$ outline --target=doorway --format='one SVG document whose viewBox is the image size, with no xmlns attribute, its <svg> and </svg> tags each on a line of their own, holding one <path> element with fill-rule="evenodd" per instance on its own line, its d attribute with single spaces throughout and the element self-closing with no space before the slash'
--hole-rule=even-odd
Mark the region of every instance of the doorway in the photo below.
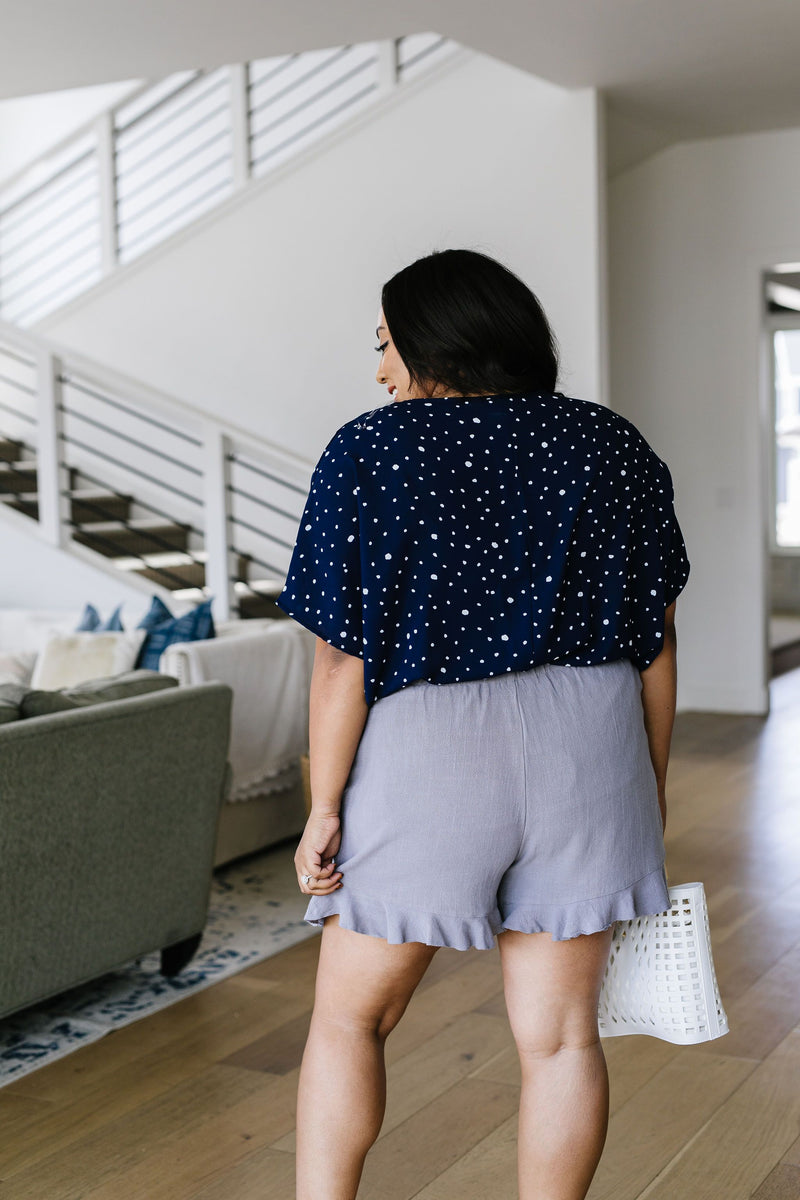
<svg viewBox="0 0 800 1200">
<path fill-rule="evenodd" d="M 770 583 L 770 609 L 768 617 L 768 636 L 772 678 L 800 667 L 800 270 L 796 264 L 777 267 L 765 275 L 765 317 L 770 365 L 770 399 L 771 405 L 768 504 Z"/>
</svg>

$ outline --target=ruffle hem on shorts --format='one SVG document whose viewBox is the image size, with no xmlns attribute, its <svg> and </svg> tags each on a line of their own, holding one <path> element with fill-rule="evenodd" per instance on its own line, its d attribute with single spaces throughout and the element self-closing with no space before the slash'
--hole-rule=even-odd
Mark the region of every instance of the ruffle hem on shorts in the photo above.
<svg viewBox="0 0 800 1200">
<path fill-rule="evenodd" d="M 379 897 L 354 892 L 345 885 L 326 896 L 311 896 L 303 921 L 322 928 L 326 916 L 339 913 L 341 927 L 382 938 L 390 944 L 418 942 L 433 946 L 460 949 L 493 949 L 496 934 L 506 929 L 528 932 L 551 932 L 553 942 L 602 931 L 617 921 L 665 911 L 670 905 L 663 865 L 619 892 L 568 904 L 508 904 L 505 919 L 498 908 L 491 916 L 462 916 L 454 914 L 436 914 L 423 910 L 397 907 Z"/>
</svg>

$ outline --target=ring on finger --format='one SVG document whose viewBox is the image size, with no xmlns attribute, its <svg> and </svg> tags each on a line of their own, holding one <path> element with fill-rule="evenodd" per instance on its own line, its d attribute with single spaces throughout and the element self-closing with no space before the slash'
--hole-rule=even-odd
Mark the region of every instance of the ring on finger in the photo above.
<svg viewBox="0 0 800 1200">
<path fill-rule="evenodd" d="M 308 874 L 302 875 L 302 881 L 307 885 L 309 885 L 313 875 Z"/>
</svg>

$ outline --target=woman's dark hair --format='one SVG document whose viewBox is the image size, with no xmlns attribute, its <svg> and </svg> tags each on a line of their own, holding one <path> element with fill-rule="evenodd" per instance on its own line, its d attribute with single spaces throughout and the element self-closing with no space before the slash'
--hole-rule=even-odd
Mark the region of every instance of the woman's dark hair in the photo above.
<svg viewBox="0 0 800 1200">
<path fill-rule="evenodd" d="M 461 394 L 497 395 L 524 391 L 553 392 L 558 374 L 558 352 L 556 338 L 535 295 L 514 273 L 490 256 L 468 249 L 448 249 L 434 252 L 404 267 L 383 285 L 381 299 L 383 313 L 397 351 L 408 369 L 412 384 L 427 394 L 439 385 Z"/>
</svg>

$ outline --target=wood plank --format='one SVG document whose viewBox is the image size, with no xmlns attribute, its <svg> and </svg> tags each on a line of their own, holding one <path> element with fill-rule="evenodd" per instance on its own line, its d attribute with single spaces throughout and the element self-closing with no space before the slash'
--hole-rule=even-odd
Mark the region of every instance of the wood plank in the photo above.
<svg viewBox="0 0 800 1200">
<path fill-rule="evenodd" d="M 39 1121 L 48 1110 L 48 1102 L 10 1092 L 9 1088 L 2 1088 L 0 1092 L 0 1126 L 6 1139 L 13 1130 L 16 1122 L 22 1125 Z"/>
<path fill-rule="evenodd" d="M 126 1051 L 121 1065 L 109 1081 L 105 1073 L 95 1086 L 78 1091 L 70 1104 L 53 1104 L 43 1116 L 17 1122 L 13 1141 L 0 1145 L 0 1178 L 10 1177 L 58 1149 L 64 1152 L 71 1143 L 141 1109 L 162 1103 L 168 1106 L 170 1096 L 201 1086 L 200 1079 L 217 1065 L 216 1061 L 251 1041 L 264 1031 L 294 1017 L 298 1003 L 294 998 L 276 999 L 268 1006 L 263 996 L 238 991 L 238 1006 L 228 1012 L 224 1020 L 217 1017 L 191 1028 L 186 1036 L 173 1036 L 168 1048 L 158 1047 L 130 1062 Z M 222 1067 L 223 1072 L 231 1070 L 234 1075 L 254 1074 Z M 148 1023 L 144 1021 L 125 1028 L 132 1031 Z M 92 1046 L 83 1048 L 70 1058 L 82 1054 Z M 111 1033 L 103 1042 L 117 1036 Z"/>
<path fill-rule="evenodd" d="M 784 1163 L 800 1167 L 800 1136 L 789 1148 L 781 1160 Z"/>
<path fill-rule="evenodd" d="M 190 1200 L 236 1200 L 287 1200 L 294 1195 L 295 1183 L 295 1156 L 268 1149 L 251 1155 L 223 1173 L 218 1179 L 193 1192 Z"/>
<path fill-rule="evenodd" d="M 750 913 L 742 915 L 740 921 L 732 921 L 725 932 L 719 932 L 713 916 L 709 913 L 715 968 L 719 987 L 726 1008 L 745 993 L 797 943 L 800 932 L 800 897 L 795 889 L 791 889 L 784 895 L 791 896 L 791 900 L 775 899 L 770 903 L 751 903 Z"/>
<path fill-rule="evenodd" d="M 264 1088 L 264 1077 L 259 1073 L 212 1065 L 196 1078 L 174 1087 L 121 1117 L 104 1123 L 81 1136 L 61 1140 L 58 1147 L 43 1141 L 33 1158 L 23 1151 L 15 1154 L 13 1145 L 6 1150 L 7 1165 L 2 1170 L 3 1183 L 12 1187 L 14 1200 L 41 1200 L 52 1197 L 61 1200 L 84 1200 L 89 1182 L 95 1188 L 107 1183 L 112 1189 L 118 1185 L 119 1177 L 140 1162 L 143 1155 L 153 1157 L 167 1146 L 175 1150 L 194 1128 Z"/>
<path fill-rule="evenodd" d="M 692 1048 L 684 1048 L 628 1100 L 611 1118 L 605 1150 L 589 1193 L 589 1200 L 635 1200 L 701 1126 L 758 1066 L 755 1061 L 709 1056 L 700 1061 Z M 686 1102 L 686 1095 L 691 1095 L 691 1105 Z"/>
<path fill-rule="evenodd" d="M 763 1059 L 782 1041 L 798 1021 L 797 998 L 800 993 L 800 940 L 776 962 L 758 981 L 731 1004 L 726 1005 L 730 1032 L 722 1038 L 697 1046 L 698 1053 L 718 1054 Z"/>
<path fill-rule="evenodd" d="M 629 1035 L 620 1037 L 602 1039 L 603 1047 L 609 1074 L 610 1094 L 610 1115 L 614 1114 L 626 1104 L 649 1082 L 681 1053 L 681 1048 L 656 1038 L 642 1035 Z"/>
<path fill-rule="evenodd" d="M 518 1089 L 472 1077 L 449 1089 L 378 1140 L 367 1155 L 358 1200 L 411 1200 L 426 1184 L 461 1158 L 476 1143 L 518 1111 Z"/>
<path fill-rule="evenodd" d="M 684 1149 L 665 1169 L 645 1195 L 647 1200 L 675 1200 L 678 1196 L 696 1200 L 748 1200 L 800 1134 L 800 1029 L 792 1031 L 747 1078 Z"/>
<path fill-rule="evenodd" d="M 73 1104 L 79 1097 L 116 1078 L 121 1069 L 139 1064 L 149 1054 L 156 1063 L 163 1057 L 165 1048 L 175 1043 L 176 1037 L 190 1038 L 194 1030 L 201 1038 L 220 1021 L 225 1022 L 235 1013 L 263 1012 L 266 1004 L 254 995 L 245 972 L 182 998 L 174 1004 L 153 1013 L 143 1019 L 112 1030 L 102 1038 L 81 1048 L 73 1053 L 2 1088 L 0 1095 L 19 1095 L 60 1104 Z"/>
<path fill-rule="evenodd" d="M 302 988 L 304 992 L 314 988 L 322 933 L 322 929 L 285 950 L 247 968 L 246 975 L 250 978 L 259 980 L 267 984 L 278 986 L 288 985 L 291 989 Z"/>
<path fill-rule="evenodd" d="M 223 1064 L 280 1075 L 299 1069 L 308 1035 L 311 1017 L 311 1011 L 304 1011 L 292 1020 L 288 1020 L 260 1038 L 256 1039 L 220 1060 Z"/>
<path fill-rule="evenodd" d="M 800 1168 L 787 1165 L 778 1165 L 767 1177 L 758 1189 L 752 1194 L 752 1200 L 798 1200 L 800 1196 Z"/>
<path fill-rule="evenodd" d="M 518 1113 L 507 1119 L 474 1145 L 454 1163 L 414 1195 L 414 1200 L 484 1200 L 488 1197 L 511 1197 L 517 1195 L 517 1149 Z"/>
<path fill-rule="evenodd" d="M 140 1135 L 148 1147 L 146 1156 L 116 1164 L 113 1175 L 80 1195 L 82 1200 L 190 1200 L 202 1189 L 227 1178 L 237 1165 L 260 1151 L 267 1152 L 270 1143 L 295 1125 L 297 1077 L 295 1073 L 278 1078 L 262 1073 L 257 1087 L 241 1099 L 213 1112 L 210 1117 L 188 1122 L 179 1138 L 159 1138 L 158 1130 L 148 1135 L 147 1126 L 140 1126 Z"/>
<path fill-rule="evenodd" d="M 426 1041 L 434 1034 L 467 1012 L 472 1011 L 503 988 L 498 948 L 488 950 L 470 950 L 458 952 L 463 956 L 464 965 L 438 979 L 428 988 L 416 990 L 400 1022 L 388 1037 L 386 1045 L 386 1061 L 388 1066 Z"/>
</svg>

